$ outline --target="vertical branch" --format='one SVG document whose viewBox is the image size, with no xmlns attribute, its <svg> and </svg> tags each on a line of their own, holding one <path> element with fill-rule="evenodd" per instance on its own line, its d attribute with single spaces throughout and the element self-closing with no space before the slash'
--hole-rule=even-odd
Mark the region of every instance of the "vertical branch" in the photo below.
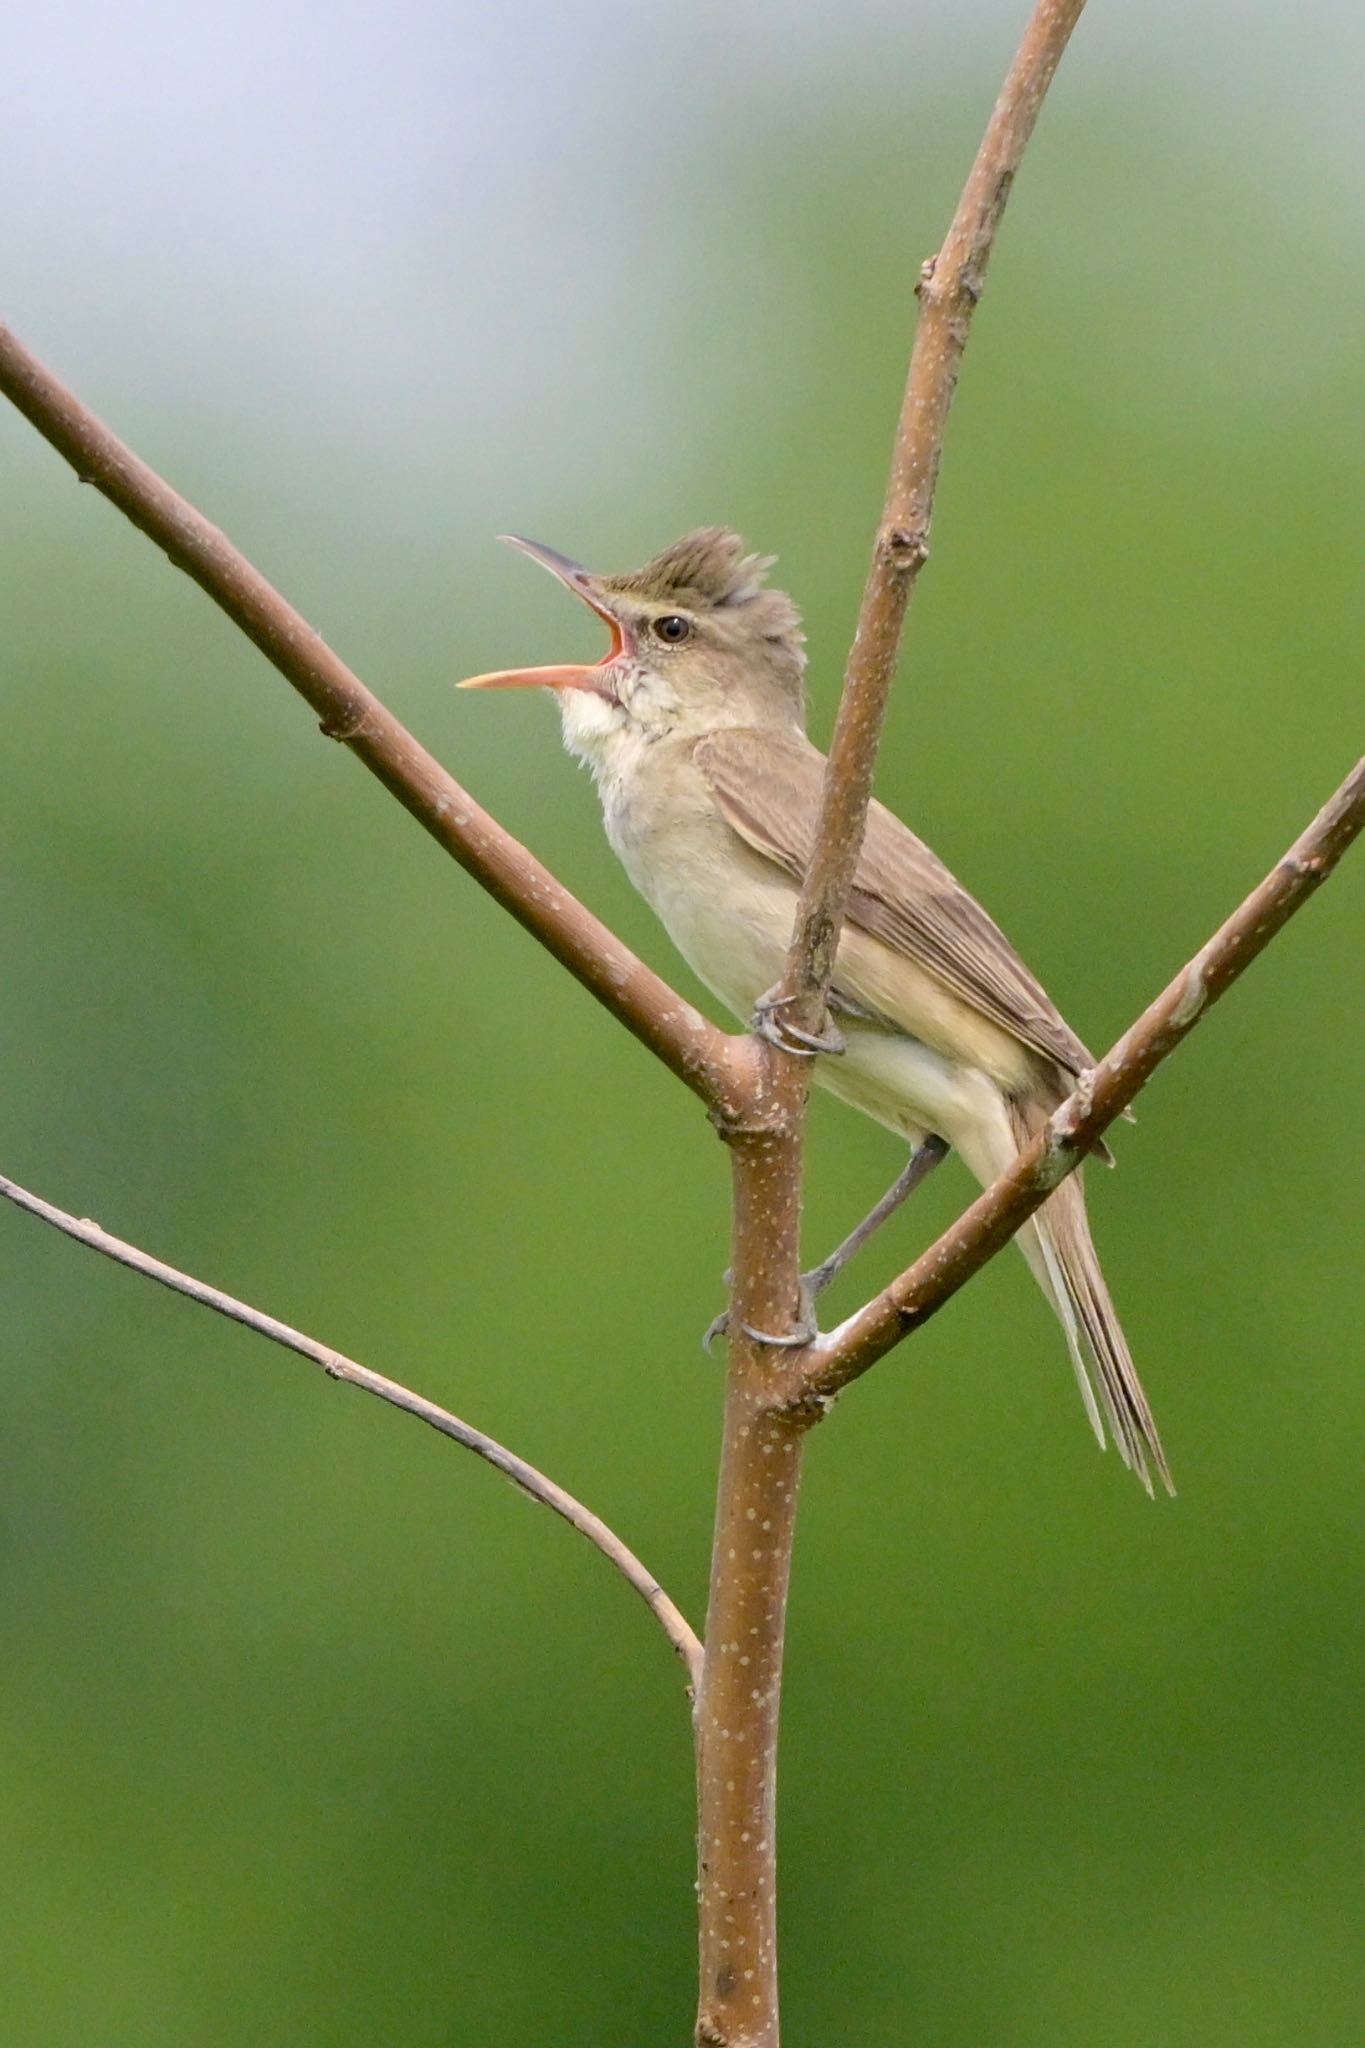
<svg viewBox="0 0 1365 2048">
<path fill-rule="evenodd" d="M 776 1928 L 776 1766 L 784 1636 L 803 1441 L 810 1416 L 783 1410 L 792 1376 L 773 1361 L 786 1355 L 757 1341 L 744 1329 L 784 1330 L 790 1318 L 799 1252 L 800 1122 L 795 1130 L 735 1137 L 733 1151 L 735 1287 L 721 1463 L 702 1677 L 696 1705 L 700 1997 L 696 2038 L 699 2048 L 778 2048 L 778 1987 Z"/>
<path fill-rule="evenodd" d="M 1049 85 L 1085 0 L 1039 0 L 999 97 L 943 246 L 923 267 L 918 287 L 920 310 L 885 500 L 830 750 L 814 854 L 803 887 L 784 984 L 796 1020 L 814 1029 L 821 1017 L 861 844 L 875 767 L 907 607 L 929 551 L 928 540 L 946 424 L 970 327 L 1003 211 Z"/>
<path fill-rule="evenodd" d="M 789 1332 L 797 1293 L 807 1063 L 764 1047 L 759 1053 L 749 1118 L 726 1131 L 733 1150 L 734 1212 L 730 1364 L 706 1637 L 696 1722 L 699 1819 L 700 1993 L 697 2048 L 779 2048 L 776 1932 L 776 1764 L 784 1634 L 803 1436 L 821 1411 L 818 1402 L 801 1402 L 802 1373 L 783 1362 L 801 1355 L 755 1341 L 751 1331 Z M 864 827 L 874 768 L 906 607 L 924 559 L 944 430 L 970 321 L 1008 192 L 1046 90 L 1085 0 L 1039 0 L 986 132 L 942 251 L 920 277 L 921 309 L 884 510 L 831 748 L 815 851 L 800 899 L 782 992 L 808 1029 L 820 1024 Z"/>
</svg>

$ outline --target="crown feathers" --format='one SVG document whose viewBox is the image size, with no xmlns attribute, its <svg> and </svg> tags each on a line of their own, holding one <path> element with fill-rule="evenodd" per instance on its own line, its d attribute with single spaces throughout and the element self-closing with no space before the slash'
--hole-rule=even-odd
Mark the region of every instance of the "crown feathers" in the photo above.
<svg viewBox="0 0 1365 2048">
<path fill-rule="evenodd" d="M 660 552 L 639 570 L 602 581 L 611 590 L 653 602 L 673 602 L 697 610 L 756 607 L 755 623 L 766 636 L 801 640 L 799 611 L 785 593 L 764 587 L 763 578 L 777 558 L 748 552 L 744 540 L 733 531 L 719 527 L 705 527 L 690 532 Z"/>
</svg>

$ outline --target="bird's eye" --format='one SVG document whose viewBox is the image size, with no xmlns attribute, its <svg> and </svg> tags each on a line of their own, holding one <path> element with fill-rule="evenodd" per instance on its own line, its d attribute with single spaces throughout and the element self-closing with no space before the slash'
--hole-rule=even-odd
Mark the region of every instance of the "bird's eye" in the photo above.
<svg viewBox="0 0 1365 2048">
<path fill-rule="evenodd" d="M 690 620 L 680 615 L 663 615 L 652 621 L 652 629 L 656 637 L 666 643 L 675 645 L 685 640 L 692 630 Z"/>
</svg>

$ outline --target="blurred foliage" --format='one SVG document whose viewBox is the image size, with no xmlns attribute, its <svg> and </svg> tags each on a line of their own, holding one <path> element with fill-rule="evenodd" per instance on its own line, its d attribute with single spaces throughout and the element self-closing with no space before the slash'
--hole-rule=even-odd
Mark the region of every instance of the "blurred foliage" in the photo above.
<svg viewBox="0 0 1365 2048">
<path fill-rule="evenodd" d="M 797 1564 L 784 1761 L 785 1997 L 792 2042 L 1338 2048 L 1360 2025 L 1365 1558 L 1361 1541 L 1362 881 L 1357 857 L 1157 1080 L 1096 1194 L 1097 1233 L 1182 1489 L 1154 1508 L 1089 1441 L 1057 1330 L 1011 1256 L 855 1393 L 813 1443 Z M 3 1973 L 9 2037 L 25 2047 L 592 2041 L 602 2048 L 687 2038 L 693 1960 L 690 1754 L 678 1672 L 645 1617 L 593 1553 L 445 1443 L 6 1213 L 3 1471 Z M 725 1265 L 725 1160 L 692 1103 L 428 844 L 185 582 L 11 418 L 1 421 L 0 1065 L 7 1173 L 428 1391 L 543 1464 L 615 1522 L 700 1622 L 720 1384 L 697 1347 Z M 1100 84 L 1048 115 L 1007 227 L 953 419 L 932 566 L 917 604 L 880 785 L 990 905 L 1090 1042 L 1107 1043 L 1280 852 L 1360 752 L 1362 278 L 1334 261 L 1336 201 L 1309 161 L 1274 201 L 1252 160 Z M 198 418 L 195 369 L 114 412 L 147 456 L 203 501 L 476 792 L 666 972 L 685 978 L 618 871 L 542 701 L 453 699 L 455 674 L 589 649 L 594 626 L 483 534 L 506 522 L 619 568 L 700 518 L 729 519 L 770 548 L 808 611 L 816 731 L 826 731 L 884 469 L 920 257 L 936 241 L 980 123 L 977 65 L 911 133 L 875 95 L 716 132 L 710 185 L 674 194 L 696 288 L 675 294 L 661 257 L 646 369 L 584 355 L 569 434 L 601 444 L 595 470 L 560 474 L 554 407 L 501 422 L 505 504 L 468 476 L 437 390 L 416 474 L 352 419 L 367 392 L 273 396 L 265 341 L 260 406 Z M 821 1251 L 895 1168 L 889 1138 L 819 1104 L 808 1238 Z M 945 1173 L 845 1298 L 950 1217 L 968 1188 Z M 619 432 L 618 377 L 630 417 L 670 408 L 671 459 Z M 1332 283 L 1320 334 L 1281 273 Z M 515 219 L 486 295 L 515 289 Z M 888 165 L 914 195 L 888 220 Z"/>
</svg>

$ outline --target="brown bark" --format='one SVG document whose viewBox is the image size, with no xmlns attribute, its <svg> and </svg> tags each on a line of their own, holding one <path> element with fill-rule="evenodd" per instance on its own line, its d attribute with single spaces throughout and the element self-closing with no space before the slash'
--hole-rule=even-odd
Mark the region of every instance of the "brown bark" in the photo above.
<svg viewBox="0 0 1365 2048">
<path fill-rule="evenodd" d="M 790 1203 L 789 1188 L 800 1179 L 799 1122 L 794 1133 L 745 1138 L 733 1146 L 735 1280 L 729 1367 L 702 1676 L 696 1703 L 700 1995 L 696 2039 L 705 2048 L 775 2048 L 778 2038 L 776 1891 L 776 1769 L 784 1636 L 806 1416 L 790 1411 L 790 1354 L 755 1340 L 741 1325 L 765 1331 L 788 1328 L 794 1299 L 790 1280 L 799 1260 L 799 1204 Z"/>
</svg>

